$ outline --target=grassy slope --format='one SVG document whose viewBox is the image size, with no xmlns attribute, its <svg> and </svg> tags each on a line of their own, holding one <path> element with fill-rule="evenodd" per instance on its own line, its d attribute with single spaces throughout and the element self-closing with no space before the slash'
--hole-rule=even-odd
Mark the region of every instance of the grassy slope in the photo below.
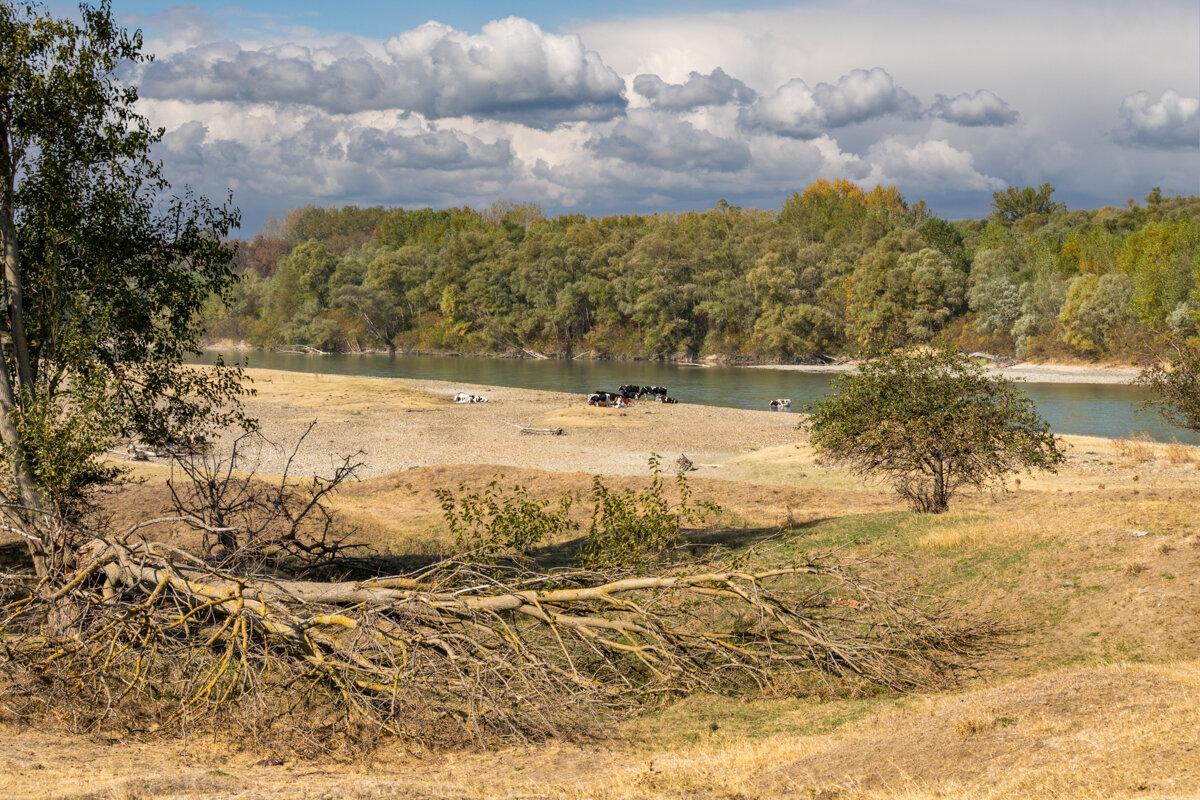
<svg viewBox="0 0 1200 800">
<path fill-rule="evenodd" d="M 791 553 L 836 551 L 844 558 L 877 557 L 863 567 L 878 578 L 947 597 L 967 611 L 992 613 L 1019 625 L 1024 633 L 955 690 L 928 696 L 847 697 L 836 691 L 803 695 L 779 686 L 769 697 L 733 698 L 694 697 L 623 725 L 611 740 L 584 747 L 562 745 L 414 760 L 400 752 L 386 752 L 370 765 L 291 763 L 272 768 L 251 766 L 269 754 L 212 741 L 142 744 L 50 735 L 10 726 L 0 731 L 9 748 L 0 756 L 0 783 L 10 797 L 299 797 L 749 797 L 770 796 L 887 798 L 1052 796 L 1123 797 L 1190 796 L 1200 792 L 1200 665 L 1194 660 L 1200 635 L 1200 534 L 1193 513 L 1200 504 L 1200 470 L 1193 450 L 1165 447 L 1123 447 L 1099 440 L 1074 439 L 1070 464 L 1058 475 L 1027 479 L 1010 495 L 967 497 L 948 514 L 932 518 L 904 511 L 887 490 L 817 466 L 805 447 L 774 448 L 745 455 L 727 466 L 727 480 L 695 480 L 698 495 L 719 500 L 728 510 L 720 528 L 705 537 L 734 549 L 756 546 L 760 560 L 787 558 Z M 443 545 L 431 490 L 460 481 L 480 487 L 496 474 L 490 467 L 429 467 L 376 478 L 350 487 L 339 502 L 384 550 L 437 552 Z M 587 490 L 588 476 L 506 469 L 506 480 L 522 482 L 541 495 Z M 124 512 L 143 513 L 162 501 L 161 486 L 153 480 L 126 495 Z M 613 479 L 611 485 L 638 485 L 640 478 Z"/>
</svg>

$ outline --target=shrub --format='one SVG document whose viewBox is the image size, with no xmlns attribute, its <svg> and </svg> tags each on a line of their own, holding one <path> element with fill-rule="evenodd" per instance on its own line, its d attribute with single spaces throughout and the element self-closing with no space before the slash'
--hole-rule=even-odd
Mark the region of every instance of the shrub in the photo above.
<svg viewBox="0 0 1200 800">
<path fill-rule="evenodd" d="M 1015 389 L 1011 381 L 991 377 L 962 354 L 946 347 L 929 350 L 892 353 L 869 358 L 854 372 L 836 378 L 831 395 L 807 409 L 812 415 L 799 425 L 809 430 L 819 454 L 864 476 L 881 476 L 891 481 L 916 511 L 938 513 L 946 510 L 950 498 L 963 487 L 1002 487 L 1004 476 L 1017 470 L 1054 469 L 1064 458 L 1046 422 L 1040 418 L 1032 402 Z"/>
<path fill-rule="evenodd" d="M 526 488 L 516 485 L 507 490 L 495 479 L 480 493 L 470 493 L 458 498 L 449 490 L 442 488 L 435 491 L 450 531 L 455 534 L 457 553 L 474 552 L 488 554 L 516 553 L 523 554 L 542 543 L 545 538 L 552 534 L 577 530 L 579 525 L 568 517 L 573 500 L 572 495 L 563 495 L 553 511 L 550 501 L 532 498 Z M 463 491 L 465 487 L 461 483 L 458 490 Z"/>
<path fill-rule="evenodd" d="M 595 505 L 590 526 L 584 541 L 581 563 L 591 569 L 609 568 L 644 567 L 657 560 L 677 545 L 683 523 L 701 523 L 708 512 L 718 511 L 719 507 L 710 502 L 691 503 L 691 491 L 682 472 L 675 477 L 680 499 L 678 504 L 672 504 L 665 495 L 665 487 L 658 456 L 651 455 L 650 465 L 653 476 L 650 486 L 639 492 L 629 489 L 617 491 L 608 488 L 599 476 L 593 476 L 593 496 Z"/>
</svg>

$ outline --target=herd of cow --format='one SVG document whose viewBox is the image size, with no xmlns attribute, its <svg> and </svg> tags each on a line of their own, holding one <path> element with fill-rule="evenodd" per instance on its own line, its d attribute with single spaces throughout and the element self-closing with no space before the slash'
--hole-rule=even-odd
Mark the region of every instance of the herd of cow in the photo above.
<svg viewBox="0 0 1200 800">
<path fill-rule="evenodd" d="M 669 397 L 667 388 L 658 386 L 621 385 L 616 392 L 600 390 L 588 395 L 588 406 L 615 407 L 627 407 L 633 400 L 649 398 L 655 399 L 662 403 L 673 404 L 677 403 L 676 399 Z"/>
<path fill-rule="evenodd" d="M 647 398 L 656 399 L 662 403 L 675 404 L 677 400 L 669 396 L 666 388 L 658 386 L 621 385 L 616 392 L 599 390 L 587 395 L 588 406 L 613 407 L 622 408 L 627 406 L 633 401 Z M 790 410 L 791 400 L 787 398 L 780 398 L 771 401 L 769 405 L 773 410 Z"/>
</svg>

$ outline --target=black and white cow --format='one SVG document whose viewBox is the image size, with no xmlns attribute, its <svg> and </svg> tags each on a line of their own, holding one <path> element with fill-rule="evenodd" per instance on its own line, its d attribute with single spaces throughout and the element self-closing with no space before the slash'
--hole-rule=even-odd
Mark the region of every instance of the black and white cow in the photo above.
<svg viewBox="0 0 1200 800">
<path fill-rule="evenodd" d="M 776 399 L 771 401 L 769 405 L 775 409 L 781 409 L 790 407 L 791 401 L 792 400 L 784 398 L 786 399 Z"/>
<path fill-rule="evenodd" d="M 588 406 L 604 406 L 606 407 L 621 396 L 615 393 L 602 390 L 598 390 L 588 395 Z"/>
<path fill-rule="evenodd" d="M 488 402 L 487 396 L 469 394 L 464 392 L 459 392 L 453 398 L 455 403 L 462 404 L 484 403 Z"/>
</svg>

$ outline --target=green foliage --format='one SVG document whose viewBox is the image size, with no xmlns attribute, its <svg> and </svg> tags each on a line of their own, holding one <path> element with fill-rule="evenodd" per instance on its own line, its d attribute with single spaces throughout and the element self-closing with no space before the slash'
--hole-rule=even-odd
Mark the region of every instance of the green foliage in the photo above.
<svg viewBox="0 0 1200 800">
<path fill-rule="evenodd" d="M 185 192 L 174 197 L 150 151 L 163 134 L 137 113 L 138 91 L 117 80 L 129 67 L 146 61 L 140 36 L 117 27 L 108 4 L 81 6 L 77 21 L 54 18 L 37 7 L 0 3 L 0 249 L 5 273 L 6 339 L 0 384 L 0 416 L 12 421 L 16 430 L 1 425 L 7 461 L 27 509 L 50 507 L 72 514 L 87 487 L 112 476 L 98 458 L 117 438 L 136 437 L 154 445 L 202 435 L 213 426 L 241 419 L 234 400 L 242 392 L 240 372 L 196 370 L 182 362 L 198 351 L 198 314 L 215 298 L 218 306 L 236 302 L 232 249 L 221 240 L 239 222 L 237 211 Z"/>
<path fill-rule="evenodd" d="M 1134 282 L 1131 305 L 1141 327 L 1191 330 L 1200 198 L 1154 196 L 1151 206 L 1067 211 L 1051 200 L 1052 186 L 998 192 L 999 212 L 990 219 L 949 223 L 908 202 L 892 187 L 862 188 L 848 181 L 819 181 L 788 199 L 778 214 L 720 204 L 705 212 L 589 218 L 573 213 L 546 220 L 537 205 L 499 202 L 486 209 L 299 209 L 280 229 L 247 243 L 237 269 L 266 278 L 240 302 L 208 306 L 213 335 L 262 345 L 303 344 L 326 350 L 395 349 L 466 353 L 531 351 L 568 356 L 585 350 L 604 357 L 694 357 L 708 355 L 793 360 L 884 345 L 903 346 L 926 342 L 974 311 L 964 341 L 984 338 L 1026 354 L 1064 351 L 1060 315 L 1074 278 L 1120 273 Z M 1104 358 L 1127 339 L 1123 314 L 1105 313 L 1086 334 L 1068 333 L 1074 353 Z"/>
<path fill-rule="evenodd" d="M 945 511 L 952 496 L 963 488 L 1002 488 L 1004 476 L 1017 470 L 1055 469 L 1064 459 L 1047 424 L 1038 415 L 1032 403 L 1007 380 L 989 377 L 966 357 L 945 347 L 921 351 L 896 352 L 868 358 L 857 370 L 837 377 L 830 395 L 808 409 L 811 416 L 799 425 L 809 431 L 820 456 L 849 467 L 855 474 L 888 479 L 916 511 L 935 513 Z"/>
<path fill-rule="evenodd" d="M 1017 345 L 1018 353 L 1024 354 L 1036 337 L 1047 334 L 1053 330 L 1066 298 L 1067 282 L 1057 274 L 1039 275 L 1020 287 L 1021 315 L 1013 325 L 1012 332 Z"/>
<path fill-rule="evenodd" d="M 1172 424 L 1189 430 L 1200 430 L 1200 341 L 1172 335 L 1163 342 L 1162 353 L 1140 372 L 1137 382 L 1148 389 L 1152 395 L 1146 404 L 1154 408 Z"/>
<path fill-rule="evenodd" d="M 1021 316 L 1022 308 L 1019 284 L 1011 274 L 1000 273 L 989 277 L 972 288 L 969 295 L 971 309 L 977 312 L 976 328 L 984 333 L 1011 334 L 1014 325 Z"/>
<path fill-rule="evenodd" d="M 675 479 L 680 501 L 675 505 L 666 497 L 664 480 L 657 455 L 652 455 L 649 461 L 653 476 L 650 486 L 640 491 L 629 489 L 615 492 L 606 486 L 600 476 L 593 476 L 593 516 L 585 538 L 580 559 L 582 566 L 595 569 L 640 569 L 662 560 L 678 543 L 684 523 L 697 524 L 703 521 L 707 514 L 720 511 L 716 505 L 708 502 L 692 503 L 690 489 L 682 471 Z"/>
<path fill-rule="evenodd" d="M 563 495 L 555 508 L 549 501 L 533 498 L 525 487 L 516 484 L 506 491 L 497 480 L 492 480 L 482 493 L 471 493 L 458 496 L 445 488 L 434 490 L 450 532 L 454 534 L 456 552 L 495 555 L 515 554 L 523 555 L 542 544 L 548 536 L 567 534 L 579 529 L 579 525 L 568 517 L 574 499 L 569 495 Z M 458 491 L 466 490 L 461 483 Z"/>
<path fill-rule="evenodd" d="M 684 524 L 701 524 L 708 514 L 721 511 L 718 505 L 710 502 L 694 503 L 685 475 L 679 472 L 674 481 L 679 501 L 673 502 L 667 495 L 667 483 L 661 471 L 659 456 L 652 455 L 649 462 L 652 473 L 651 485 L 639 491 L 610 489 L 599 475 L 593 477 L 592 490 L 593 512 L 579 557 L 580 566 L 591 569 L 637 569 L 662 561 L 678 543 Z M 448 529 L 455 537 L 455 552 L 494 557 L 527 556 L 549 538 L 566 539 L 581 526 L 569 517 L 576 498 L 566 493 L 556 502 L 535 498 L 520 484 L 505 488 L 498 479 L 490 482 L 482 492 L 466 493 L 465 485 L 459 483 L 458 494 L 445 488 L 435 490 Z"/>
<path fill-rule="evenodd" d="M 1110 273 L 1102 276 L 1086 275 L 1076 277 L 1069 283 L 1065 300 L 1059 315 L 1062 341 L 1082 354 L 1096 356 L 1105 352 L 1110 346 L 1109 336 L 1135 321 L 1130 306 L 1134 291 L 1132 281 L 1124 275 Z"/>
<path fill-rule="evenodd" d="M 1166 223 L 1152 222 L 1129 236 L 1116 251 L 1116 268 L 1132 279 L 1134 286 L 1132 307 L 1143 323 L 1160 329 L 1164 327 L 1168 316 L 1195 291 L 1197 273 L 1200 269 L 1200 227 L 1193 218 Z"/>
<path fill-rule="evenodd" d="M 1059 209 L 1064 208 L 1063 204 L 1053 202 L 1050 198 L 1055 190 L 1049 183 L 1044 183 L 1036 189 L 1029 187 L 1021 189 L 1010 187 L 1003 191 L 994 193 L 992 205 L 994 214 L 1000 219 L 1008 223 L 1016 222 L 1030 215 L 1048 215 Z"/>
</svg>

